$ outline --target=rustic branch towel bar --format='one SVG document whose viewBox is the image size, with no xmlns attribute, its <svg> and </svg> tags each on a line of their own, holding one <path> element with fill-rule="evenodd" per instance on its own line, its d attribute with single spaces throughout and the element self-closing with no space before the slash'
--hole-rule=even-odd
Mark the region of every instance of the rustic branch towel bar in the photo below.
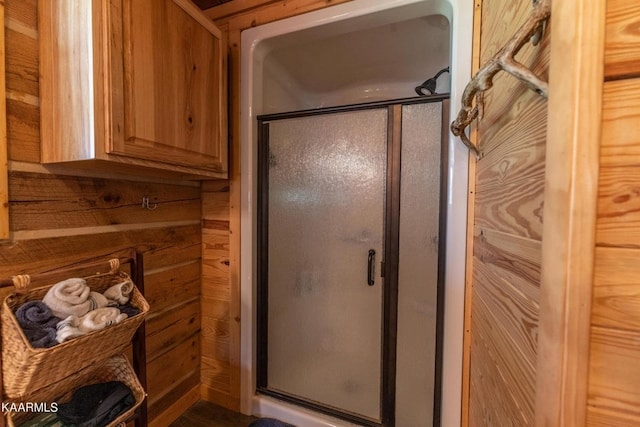
<svg viewBox="0 0 640 427">
<path fill-rule="evenodd" d="M 551 0 L 533 0 L 533 9 L 528 19 L 502 49 L 501 49 L 481 68 L 467 85 L 463 93 L 461 102 L 462 106 L 456 118 L 451 124 L 451 131 L 455 136 L 459 136 L 464 144 L 478 157 L 480 156 L 479 147 L 470 141 L 464 131 L 479 114 L 478 105 L 473 106 L 474 97 L 493 87 L 493 78 L 499 71 L 503 70 L 516 77 L 537 93 L 547 99 L 549 86 L 529 69 L 515 60 L 515 56 L 529 40 L 535 45 L 539 42 L 550 14 L 550 8 Z"/>
</svg>

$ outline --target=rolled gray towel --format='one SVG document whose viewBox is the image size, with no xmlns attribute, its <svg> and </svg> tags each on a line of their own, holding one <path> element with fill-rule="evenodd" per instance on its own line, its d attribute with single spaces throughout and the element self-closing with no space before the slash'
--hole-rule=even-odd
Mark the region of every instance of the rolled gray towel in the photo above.
<svg viewBox="0 0 640 427">
<path fill-rule="evenodd" d="M 49 307 L 41 301 L 30 301 L 18 307 L 15 313 L 16 318 L 26 337 L 34 348 L 48 348 L 57 344 L 56 336 L 57 332 L 56 326 L 60 319 L 54 316 Z"/>
<path fill-rule="evenodd" d="M 25 335 L 33 348 L 48 348 L 58 344 L 57 337 L 57 329 L 54 327 L 45 327 L 47 328 L 33 329 L 28 329 L 24 330 Z"/>
<path fill-rule="evenodd" d="M 46 327 L 51 327 L 55 329 L 56 325 L 60 320 L 60 319 L 54 316 L 50 308 L 46 304 L 38 300 L 30 301 L 23 304 L 16 310 L 15 315 L 20 325 L 23 329 L 38 329 Z"/>
</svg>

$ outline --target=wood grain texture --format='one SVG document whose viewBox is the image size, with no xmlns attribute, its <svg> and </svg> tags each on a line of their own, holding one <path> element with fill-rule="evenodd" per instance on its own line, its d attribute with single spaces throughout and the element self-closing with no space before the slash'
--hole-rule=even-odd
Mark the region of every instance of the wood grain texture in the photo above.
<svg viewBox="0 0 640 427">
<path fill-rule="evenodd" d="M 606 13 L 606 30 L 604 59 L 605 65 L 604 73 L 606 78 L 617 78 L 640 74 L 640 52 L 637 47 L 640 42 L 640 6 L 637 2 L 626 0 L 607 0 Z"/>
<path fill-rule="evenodd" d="M 149 427 L 168 427 L 174 420 L 179 419 L 181 415 L 185 413 L 191 407 L 199 401 L 200 397 L 200 390 L 197 386 L 186 392 L 177 400 L 167 407 L 163 408 L 163 411 L 156 416 L 149 424 Z"/>
<path fill-rule="evenodd" d="M 158 228 L 99 234 L 93 234 L 9 242 L 0 246 L 0 273 L 6 275 L 28 273 L 39 273 L 57 265 L 78 262 L 83 259 L 104 256 L 116 251 L 132 247 L 136 248 L 145 255 L 145 268 L 148 270 L 187 261 L 200 259 L 201 241 L 198 226 L 187 226 L 175 228 Z"/>
<path fill-rule="evenodd" d="M 163 354 L 159 357 L 148 363 L 147 372 L 148 382 L 149 406 L 153 406 L 162 396 L 168 393 L 185 379 L 198 372 L 199 368 L 199 363 L 200 343 L 199 334 L 195 334 L 185 338 L 181 343 L 171 350 Z"/>
<path fill-rule="evenodd" d="M 202 197 L 203 209 L 202 238 L 203 242 L 202 263 L 203 284 L 202 289 L 202 316 L 201 393 L 205 399 L 233 410 L 239 410 L 239 395 L 232 392 L 232 380 L 231 371 L 239 369 L 239 365 L 232 366 L 230 355 L 239 353 L 236 343 L 230 336 L 230 324 L 237 321 L 230 318 L 230 302 L 235 297 L 231 295 L 229 267 L 230 242 L 229 225 L 229 183 L 224 181 L 206 184 L 203 188 Z"/>
<path fill-rule="evenodd" d="M 223 81 L 224 66 L 222 42 L 219 31 L 209 20 L 207 29 L 190 14 L 201 15 L 194 7 L 185 12 L 185 5 L 179 6 L 173 0 L 124 1 L 122 14 L 124 23 L 125 121 L 126 131 L 123 139 L 115 138 L 111 148 L 114 153 L 220 171 L 226 170 L 226 122 L 223 114 L 225 95 Z"/>
<path fill-rule="evenodd" d="M 640 356 L 640 335 L 638 331 L 624 331 L 594 326 L 591 330 L 591 359 L 589 373 L 589 390 L 588 404 L 592 407 L 630 415 L 637 419 L 640 415 L 640 390 L 637 386 L 640 381 L 640 365 L 636 362 Z"/>
<path fill-rule="evenodd" d="M 267 6 L 278 1 L 279 0 L 235 0 L 216 7 L 208 8 L 204 11 L 206 16 L 215 21 L 219 21 L 224 18 L 242 13 L 246 13 L 252 9 Z"/>
<path fill-rule="evenodd" d="M 546 102 L 511 76 L 501 73 L 494 80 L 494 85 L 480 102 L 481 113 L 477 128 L 478 143 L 484 149 L 475 166 L 474 218 L 471 224 L 474 228 L 470 313 L 471 319 L 469 364 L 469 426 L 494 426 L 535 425 L 536 372 L 541 268 L 541 245 L 545 204 L 544 183 L 547 113 Z M 480 41 L 480 65 L 493 56 L 515 32 L 530 13 L 532 3 L 524 1 L 483 0 Z M 538 46 L 525 45 L 518 59 L 545 80 L 548 76 L 550 31 Z"/>
<path fill-rule="evenodd" d="M 588 2 L 553 2 L 551 17 L 551 58 L 549 76 L 550 89 L 546 155 L 544 208 L 545 212 L 542 246 L 542 274 L 538 355 L 538 377 L 536 399 L 536 425 L 541 426 L 570 426 L 585 425 L 587 392 L 590 311 L 591 307 L 596 217 L 599 138 L 601 126 L 605 0 Z"/>
<path fill-rule="evenodd" d="M 540 242 L 518 238 L 514 236 L 484 230 L 480 230 L 476 235 L 474 246 L 475 254 L 473 300 L 474 308 L 472 319 L 476 323 L 471 336 L 478 335 L 489 349 L 500 373 L 500 379 L 493 380 L 505 382 L 502 386 L 514 400 L 523 413 L 526 424 L 532 425 L 534 418 L 535 385 L 536 377 L 535 372 L 537 345 L 538 301 L 540 274 Z M 478 362 L 487 353 L 479 351 L 474 354 L 472 349 L 472 364 L 479 363 L 490 365 L 488 361 Z M 487 402 L 483 390 L 478 390 L 480 395 L 471 394 L 471 400 Z"/>
<path fill-rule="evenodd" d="M 640 203 L 640 176 L 637 171 L 637 165 L 640 160 L 640 128 L 638 124 L 640 117 L 640 79 L 636 78 L 609 82 L 604 83 L 602 114 L 602 139 L 600 153 L 601 170 L 598 197 L 597 245 L 636 247 L 640 247 L 640 219 L 638 207 Z"/>
<path fill-rule="evenodd" d="M 640 416 L 619 411 L 614 411 L 606 409 L 593 407 L 594 406 L 588 406 L 587 411 L 587 426 L 592 427 L 608 427 L 635 426 L 640 425 Z"/>
<path fill-rule="evenodd" d="M 173 307 L 160 315 L 150 316 L 146 321 L 146 339 L 147 361 L 149 363 L 166 352 L 170 351 L 178 345 L 184 338 L 200 332 L 200 302 L 198 298 L 193 298 Z"/>
<path fill-rule="evenodd" d="M 499 369 L 500 363 L 497 358 L 495 343 L 487 343 L 481 333 L 472 333 L 471 338 L 471 348 L 472 360 L 470 372 L 470 390 L 469 425 L 473 427 L 494 426 L 507 426 L 526 425 L 527 421 L 520 410 L 509 385 Z M 476 316 L 472 316 L 471 331 L 480 331 L 487 325 Z M 484 395 L 491 397 L 484 399 L 477 398 Z M 474 357 L 480 354 L 484 355 L 481 357 Z"/>
<path fill-rule="evenodd" d="M 39 162 L 41 152 L 40 145 L 40 111 L 39 107 L 11 99 L 6 99 L 7 117 L 8 158 L 11 160 L 31 162 Z"/>
<path fill-rule="evenodd" d="M 471 355 L 471 319 L 473 296 L 473 271 L 474 259 L 473 255 L 474 247 L 475 196 L 476 186 L 477 162 L 470 155 L 468 171 L 467 216 L 465 274 L 464 309 L 464 321 L 463 344 L 461 401 L 461 427 L 469 427 L 470 413 L 471 375 L 470 371 Z M 474 9 L 472 49 L 472 76 L 480 69 L 482 10 L 483 0 L 475 0 Z M 473 123 L 470 128 L 470 137 L 471 141 L 477 141 L 477 127 Z"/>
<path fill-rule="evenodd" d="M 214 19 L 218 26 L 229 24 L 229 31 L 242 30 L 286 18 L 294 16 L 346 2 L 351 0 L 304 0 L 282 1 L 266 2 L 261 0 L 260 7 L 237 11 L 232 15 Z"/>
<path fill-rule="evenodd" d="M 598 244 L 640 248 L 640 173 L 637 166 L 622 166 L 618 167 L 604 167 L 600 170 L 598 194 L 597 219 L 597 238 Z"/>
<path fill-rule="evenodd" d="M 592 325 L 640 332 L 640 249 L 596 247 L 593 294 Z"/>
<path fill-rule="evenodd" d="M 46 174 L 11 172 L 10 177 L 12 192 L 11 210 L 13 230 L 57 229 L 106 225 L 146 223 L 170 221 L 199 220 L 201 216 L 200 207 L 200 192 L 198 188 L 175 185 L 145 183 L 108 179 L 98 179 L 85 177 L 57 176 Z M 154 210 L 142 209 L 142 197 L 149 197 L 150 203 L 157 206 Z"/>
<path fill-rule="evenodd" d="M 640 78 L 634 78 L 616 81 L 606 82 L 603 87 L 602 104 L 602 124 L 601 167 L 613 167 L 637 165 L 640 160 L 640 132 L 637 125 L 640 118 Z"/>
<path fill-rule="evenodd" d="M 146 298 L 150 305 L 149 315 L 160 313 L 170 309 L 184 301 L 199 297 L 200 293 L 200 266 L 198 262 L 190 262 L 168 270 L 162 269 L 154 273 L 150 273 L 145 276 L 145 284 Z"/>
<path fill-rule="evenodd" d="M 42 159 L 44 163 L 79 162 L 96 159 L 182 173 L 200 177 L 221 178 L 227 176 L 226 101 L 226 60 L 219 32 L 214 35 L 172 0 L 154 1 L 104 1 L 102 7 L 92 7 L 90 2 L 73 6 L 58 2 L 42 2 L 38 11 L 40 55 L 40 93 L 42 145 Z M 145 174 L 145 168 L 131 168 L 139 174 Z M 215 28 L 211 22 L 206 22 L 208 28 Z"/>
<path fill-rule="evenodd" d="M 8 180 L 8 167 L 7 158 L 8 154 L 7 137 L 6 102 L 0 102 L 0 240 L 9 238 L 10 234 L 9 221 L 8 193 L 9 189 Z M 5 42 L 5 25 L 0 26 L 0 100 L 6 99 L 6 63 L 5 59 L 6 55 Z M 0 6 L 0 22 L 5 22 L 5 7 L 3 2 Z"/>
<path fill-rule="evenodd" d="M 6 12 L 7 122 L 9 157 L 17 169 L 10 172 L 9 186 L 12 232 L 19 236 L 31 233 L 29 240 L 14 239 L 0 244 L 0 277 L 23 273 L 35 274 L 96 257 L 106 257 L 134 247 L 143 254 L 148 297 L 153 303 L 147 326 L 147 350 L 153 372 L 149 397 L 153 404 L 149 407 L 152 425 L 161 425 L 162 417 L 178 415 L 175 408 L 187 408 L 199 395 L 200 373 L 199 362 L 200 294 L 202 242 L 200 221 L 202 213 L 199 185 L 157 176 L 131 179 L 116 178 L 113 169 L 103 174 L 87 168 L 74 178 L 69 172 L 77 170 L 38 165 L 41 145 L 38 70 L 40 60 L 38 51 L 37 0 L 5 0 Z M 154 211 L 145 211 L 137 205 L 142 194 L 158 200 L 160 206 Z M 36 237 L 53 233 L 56 237 Z M 111 224 L 115 227 L 113 231 L 107 230 Z M 118 171 L 127 175 L 126 168 Z"/>
<path fill-rule="evenodd" d="M 37 96 L 38 92 L 38 39 L 36 6 L 37 0 L 10 0 L 4 2 L 5 8 L 5 47 L 7 79 L 7 91 L 11 92 L 15 90 Z"/>
</svg>

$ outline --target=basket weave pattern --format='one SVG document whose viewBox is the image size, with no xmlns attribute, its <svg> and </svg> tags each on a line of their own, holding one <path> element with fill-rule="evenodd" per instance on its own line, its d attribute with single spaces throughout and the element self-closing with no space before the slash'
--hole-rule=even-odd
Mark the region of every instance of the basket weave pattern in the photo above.
<svg viewBox="0 0 640 427">
<path fill-rule="evenodd" d="M 99 365 L 95 365 L 71 375 L 59 383 L 55 383 L 38 391 L 34 396 L 34 400 L 44 402 L 67 402 L 72 398 L 73 392 L 83 386 L 112 381 L 120 381 L 131 389 L 135 402 L 133 407 L 124 412 L 114 420 L 107 425 L 107 427 L 112 427 L 130 418 L 133 414 L 135 410 L 142 402 L 147 395 L 138 380 L 133 369 L 127 360 L 123 355 L 116 355 L 104 361 Z M 21 414 L 10 414 L 11 422 L 18 424 L 29 418 L 29 414 L 19 413 Z"/>
<path fill-rule="evenodd" d="M 134 285 L 129 304 L 139 309 L 140 313 L 117 324 L 64 342 L 49 348 L 33 348 L 19 325 L 14 313 L 17 308 L 28 301 L 41 300 L 51 286 L 38 288 L 24 292 L 15 292 L 6 297 L 3 303 L 0 317 L 2 324 L 2 367 L 5 396 L 10 399 L 25 400 L 42 388 L 71 376 L 91 365 L 95 365 L 119 353 L 123 353 L 149 310 L 149 305 Z M 91 290 L 102 293 L 111 286 L 130 279 L 126 273 L 119 271 L 113 271 L 108 273 L 98 274 L 84 278 Z"/>
</svg>

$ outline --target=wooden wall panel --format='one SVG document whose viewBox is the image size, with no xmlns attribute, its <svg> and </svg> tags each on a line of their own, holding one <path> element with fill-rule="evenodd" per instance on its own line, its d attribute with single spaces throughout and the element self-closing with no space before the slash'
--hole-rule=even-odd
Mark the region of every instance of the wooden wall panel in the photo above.
<svg viewBox="0 0 640 427">
<path fill-rule="evenodd" d="M 284 2 L 277 0 L 264 0 L 254 1 L 236 0 L 227 4 L 204 11 L 226 35 L 229 51 L 230 127 L 229 131 L 230 145 L 230 180 L 226 183 L 208 183 L 203 186 L 202 198 L 203 206 L 202 243 L 203 265 L 202 309 L 202 383 L 201 392 L 203 398 L 235 410 L 250 411 L 250 401 L 241 402 L 241 397 L 240 350 L 240 321 L 251 321 L 240 317 L 240 141 L 238 137 L 240 133 L 240 33 L 245 29 L 345 2 L 350 0 L 293 0 Z M 245 377 L 244 384 L 251 382 Z"/>
<path fill-rule="evenodd" d="M 637 363 L 640 352 L 640 342 L 637 331 L 625 331 L 593 326 L 591 337 L 591 354 L 589 378 L 590 384 L 588 402 L 590 407 L 607 410 L 640 417 L 640 390 L 637 385 L 640 380 L 640 364 Z"/>
<path fill-rule="evenodd" d="M 122 224 L 155 223 L 170 221 L 200 221 L 200 190 L 196 187 L 150 183 L 140 183 L 133 185 L 124 180 L 61 176 L 18 172 L 14 172 L 9 175 L 12 192 L 12 203 L 13 231 L 48 229 L 56 229 L 81 227 L 87 224 L 98 226 Z M 149 203 L 157 206 L 155 210 L 141 209 L 143 195 L 149 197 Z M 46 189 L 46 193 L 38 194 L 38 187 Z"/>
<path fill-rule="evenodd" d="M 202 258 L 202 317 L 201 394 L 205 399 L 235 410 L 239 410 L 239 331 L 239 313 L 232 316 L 232 295 L 230 275 L 230 265 L 229 192 L 229 181 L 221 181 L 204 184 L 202 194 L 203 213 L 202 234 L 203 243 Z M 238 336 L 235 340 L 231 340 L 231 331 L 235 326 Z M 239 288 L 235 292 L 239 299 Z"/>
<path fill-rule="evenodd" d="M 38 37 L 36 0 L 6 0 L 6 37 L 8 152 L 10 161 L 9 190 L 10 223 L 12 239 L 0 244 L 0 276 L 5 277 L 19 273 L 38 273 L 53 268 L 70 265 L 89 258 L 106 257 L 123 249 L 134 248 L 144 255 L 146 295 L 152 307 L 147 321 L 148 397 L 151 424 L 157 427 L 166 426 L 199 396 L 200 371 L 199 354 L 200 350 L 201 220 L 201 201 L 199 184 L 158 179 L 129 179 L 123 176 L 104 174 L 90 178 L 91 171 L 85 171 L 77 176 L 54 174 L 39 165 L 40 151 L 38 80 Z M 153 211 L 141 208 L 142 196 L 147 196 L 159 206 Z"/>
<path fill-rule="evenodd" d="M 609 246 L 640 247 L 640 177 L 637 166 L 640 162 L 640 132 L 637 127 L 640 120 L 640 77 L 604 83 L 602 122 L 602 138 L 600 156 L 600 175 L 598 201 L 597 244 Z"/>
<path fill-rule="evenodd" d="M 596 247 L 596 262 L 595 266 L 592 311 L 592 325 L 616 329 L 636 331 L 640 335 L 640 249 L 634 249 L 610 247 Z M 636 379 L 640 382 L 640 378 Z"/>
<path fill-rule="evenodd" d="M 605 47 L 605 78 L 616 78 L 640 75 L 640 51 L 637 47 L 640 43 L 640 3 L 627 0 L 607 0 L 607 7 Z"/>
<path fill-rule="evenodd" d="M 473 259 L 470 304 L 469 393 L 468 426 L 520 426 L 533 425 L 535 421 L 536 372 L 544 192 L 544 180 L 547 114 L 545 101 L 511 76 L 501 72 L 494 81 L 494 86 L 485 93 L 477 134 L 481 155 L 475 166 Z M 531 1 L 483 0 L 481 15 L 480 52 L 481 66 L 511 37 L 530 13 Z M 538 47 L 527 45 L 521 52 L 518 59 L 546 80 L 549 63 L 549 38 L 548 33 Z"/>
<path fill-rule="evenodd" d="M 602 108 L 602 129 L 596 234 L 595 264 L 591 324 L 591 338 L 587 420 L 588 426 L 634 426 L 640 424 L 640 370 L 637 362 L 640 358 L 640 231 L 640 175 L 637 170 L 640 159 L 640 71 L 640 6 L 636 0 L 607 0 L 605 53 L 605 81 Z"/>
</svg>

